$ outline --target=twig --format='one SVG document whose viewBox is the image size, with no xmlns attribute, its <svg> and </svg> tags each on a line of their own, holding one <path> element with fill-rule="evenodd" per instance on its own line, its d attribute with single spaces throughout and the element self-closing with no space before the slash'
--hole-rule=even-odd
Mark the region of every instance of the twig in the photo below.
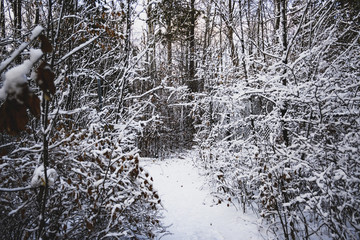
<svg viewBox="0 0 360 240">
<path fill-rule="evenodd" d="M 31 186 L 28 186 L 26 187 L 10 188 L 0 188 L 0 192 L 14 192 L 23 191 L 33 189 L 35 188 Z"/>
</svg>

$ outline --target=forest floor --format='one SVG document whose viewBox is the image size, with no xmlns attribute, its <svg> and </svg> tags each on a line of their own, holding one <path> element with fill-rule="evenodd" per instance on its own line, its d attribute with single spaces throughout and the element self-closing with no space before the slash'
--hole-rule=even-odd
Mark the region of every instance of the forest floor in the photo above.
<svg viewBox="0 0 360 240">
<path fill-rule="evenodd" d="M 191 157 L 180 158 L 182 157 L 163 160 L 156 160 L 146 161 L 146 168 L 154 180 L 154 187 L 159 193 L 164 209 L 163 215 L 164 215 L 163 223 L 168 226 L 168 230 L 171 234 L 159 238 L 166 240 L 233 240 L 268 239 L 264 229 L 259 228 L 258 219 L 255 214 L 250 211 L 244 214 L 233 205 L 227 206 L 227 203 L 217 204 L 219 201 L 212 196 L 210 186 L 206 182 L 206 177 L 201 175 L 198 167 L 196 167 Z"/>
</svg>

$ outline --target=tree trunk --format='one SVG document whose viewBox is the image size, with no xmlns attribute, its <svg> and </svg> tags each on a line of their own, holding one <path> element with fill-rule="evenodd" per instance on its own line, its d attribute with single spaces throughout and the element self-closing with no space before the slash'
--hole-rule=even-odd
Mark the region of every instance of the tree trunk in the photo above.
<svg viewBox="0 0 360 240">
<path fill-rule="evenodd" d="M 172 61 L 172 27 L 171 18 L 169 15 L 166 20 L 166 26 L 167 24 L 166 32 L 167 50 L 167 59 L 168 67 L 171 67 Z"/>
<path fill-rule="evenodd" d="M 21 4 L 21 0 L 14 0 L 12 4 L 14 17 L 14 28 L 15 26 L 14 38 L 19 40 L 21 36 L 22 20 L 22 13 Z M 20 53 L 16 60 L 15 59 L 16 64 L 21 64 L 22 59 Z"/>
<path fill-rule="evenodd" d="M 16 26 L 19 36 L 21 35 L 22 21 L 22 2 L 21 0 L 17 0 L 17 26 Z"/>
<path fill-rule="evenodd" d="M 190 11 L 190 17 L 189 36 L 189 78 L 188 80 L 190 84 L 190 88 L 192 92 L 198 92 L 199 90 L 198 81 L 195 80 L 195 30 L 195 0 L 191 0 Z"/>
<path fill-rule="evenodd" d="M 40 5 L 39 1 L 36 1 L 35 4 L 36 7 L 35 12 L 35 19 L 34 24 L 37 25 L 39 24 L 40 14 Z"/>
<path fill-rule="evenodd" d="M 282 82 L 283 86 L 287 86 L 287 79 L 285 75 L 286 75 L 287 71 L 286 64 L 288 63 L 287 56 L 288 41 L 287 38 L 287 9 L 286 0 L 281 0 L 281 7 L 280 5 L 281 13 L 281 27 L 282 33 L 281 31 L 282 45 L 282 50 L 283 60 L 282 60 L 284 67 L 282 79 Z M 285 223 L 286 225 L 286 231 L 284 231 L 284 233 L 287 239 L 290 239 L 295 240 L 295 229 L 293 220 L 289 219 L 290 230 L 290 234 L 287 226 L 287 222 Z M 287 128 L 287 124 L 282 120 L 282 127 L 283 125 L 282 133 L 285 145 L 287 148 L 290 144 L 289 139 L 289 136 Z M 281 109 L 281 113 L 282 119 L 284 118 L 287 112 L 287 104 L 285 101 Z M 285 202 L 289 202 L 289 198 L 287 193 L 284 193 L 284 198 Z M 286 219 L 286 216 L 283 217 Z"/>
<path fill-rule="evenodd" d="M 21 38 L 22 19 L 21 10 L 21 0 L 17 0 L 16 2 L 15 0 L 16 9 L 15 7 L 16 14 L 17 15 L 13 17 L 16 18 L 16 33 L 15 35 L 17 39 Z M 19 56 L 16 60 L 17 65 L 18 64 L 21 64 L 21 60 L 22 60 L 20 53 Z"/>
<path fill-rule="evenodd" d="M 261 26 L 261 46 L 258 47 L 261 47 L 263 54 L 263 58 L 265 64 L 266 62 L 266 56 L 264 52 L 265 52 L 265 44 L 264 40 L 265 42 L 264 35 L 264 17 L 263 2 L 264 1 L 260 0 L 259 4 L 260 12 L 260 23 L 259 23 Z"/>
<path fill-rule="evenodd" d="M 132 1 L 128 0 L 125 2 L 127 3 L 126 30 L 126 35 L 124 51 L 124 56 L 122 59 L 123 64 L 123 68 L 120 73 L 119 76 L 119 82 L 120 80 L 119 87 L 119 94 L 116 121 L 116 125 L 120 119 L 120 115 L 122 111 L 123 107 L 123 102 L 125 91 L 126 86 L 127 88 L 127 84 L 126 77 L 123 76 L 126 74 L 126 68 L 127 68 L 129 64 L 130 52 L 131 29 L 132 22 L 131 19 L 131 2 Z"/>
<path fill-rule="evenodd" d="M 274 30 L 277 31 L 280 27 L 280 1 L 282 0 L 274 0 L 274 9 L 275 19 L 275 23 Z"/>
<path fill-rule="evenodd" d="M 148 30 L 148 41 L 149 49 L 150 49 L 147 54 L 148 66 L 148 71 L 149 77 L 150 75 L 153 80 L 155 77 L 156 68 L 155 53 L 155 36 L 154 19 L 152 11 L 152 6 L 149 0 L 148 5 L 147 12 L 148 20 L 147 24 Z M 129 26 L 131 25 L 126 25 Z"/>
<path fill-rule="evenodd" d="M 241 57 L 242 63 L 244 70 L 245 81 L 247 82 L 248 80 L 248 75 L 246 63 L 245 56 L 245 49 L 244 36 L 243 25 L 242 16 L 242 12 L 241 1 L 239 0 L 239 7 L 240 21 L 241 37 L 240 42 L 241 40 L 241 49 L 242 55 Z"/>
<path fill-rule="evenodd" d="M 234 43 L 233 36 L 233 29 L 234 25 L 233 18 L 233 4 L 232 0 L 229 0 L 228 3 L 228 7 L 229 15 L 227 23 L 228 33 L 228 38 L 230 46 L 230 51 L 231 58 L 233 65 L 236 69 L 235 68 L 235 72 L 239 66 L 239 61 L 237 51 Z"/>
<path fill-rule="evenodd" d="M 251 9 L 250 0 L 247 0 L 246 18 L 247 22 L 248 30 L 248 38 L 253 40 L 255 43 L 254 31 L 253 26 L 254 28 L 253 22 L 251 18 Z M 248 53 L 250 57 L 253 53 L 253 48 L 254 44 L 249 44 L 248 49 Z"/>
<path fill-rule="evenodd" d="M 42 107 L 43 111 L 42 118 L 43 122 L 42 123 L 44 131 L 43 132 L 43 145 L 42 158 L 42 162 L 44 169 L 45 185 L 42 192 L 41 201 L 41 215 L 39 227 L 39 239 L 46 237 L 47 233 L 46 234 L 46 229 L 47 217 L 46 219 L 47 211 L 46 207 L 48 198 L 48 180 L 47 169 L 49 166 L 49 149 L 48 151 L 49 143 L 49 132 L 45 131 L 48 127 L 49 117 L 49 101 L 43 96 L 45 96 L 43 93 L 42 103 Z M 52 2 L 53 1 L 49 0 L 48 12 L 47 33 L 48 39 L 53 32 L 49 30 L 52 29 Z M 45 56 L 45 62 L 46 60 L 46 54 Z"/>
<path fill-rule="evenodd" d="M 0 3 L 0 21 L 1 37 L 5 37 L 5 11 L 4 0 L 1 0 Z"/>
<path fill-rule="evenodd" d="M 286 53 L 288 45 L 287 40 L 287 26 L 286 5 L 286 0 L 281 0 L 281 23 L 282 31 L 281 35 L 282 39 L 283 64 L 286 65 L 287 63 Z M 288 132 L 286 128 L 287 127 L 285 122 L 283 122 L 283 128 L 282 133 L 284 141 L 286 146 L 289 146 L 289 141 Z M 284 118 L 287 111 L 287 105 L 285 101 L 283 108 L 282 106 L 281 112 L 282 118 Z M 284 76 L 281 79 L 283 87 L 287 85 L 287 80 L 285 76 Z M 285 66 L 284 67 L 283 74 L 284 75 L 286 74 L 287 70 Z"/>
<path fill-rule="evenodd" d="M 207 50 L 209 43 L 209 35 L 211 34 L 210 31 L 210 19 L 211 5 L 209 4 L 206 9 L 206 14 L 205 27 L 203 43 L 203 51 L 202 64 L 205 64 L 205 62 L 207 54 Z"/>
<path fill-rule="evenodd" d="M 218 66 L 219 66 L 217 70 L 217 72 L 223 72 L 223 33 L 222 29 L 223 25 L 222 23 L 223 19 L 221 17 L 220 21 L 219 38 L 219 51 L 218 56 L 219 54 L 218 58 L 220 61 Z"/>
</svg>

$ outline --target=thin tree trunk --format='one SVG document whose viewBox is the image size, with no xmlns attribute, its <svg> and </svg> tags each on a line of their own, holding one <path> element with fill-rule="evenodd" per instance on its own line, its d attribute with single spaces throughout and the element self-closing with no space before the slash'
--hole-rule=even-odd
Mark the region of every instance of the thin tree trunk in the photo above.
<svg viewBox="0 0 360 240">
<path fill-rule="evenodd" d="M 60 49 L 59 44 L 61 47 L 61 43 L 58 44 L 58 40 L 60 32 L 60 29 L 64 13 L 64 9 L 66 0 L 62 0 L 61 7 L 60 16 L 58 22 L 58 24 L 56 30 L 55 36 L 52 42 L 53 42 L 54 49 L 52 53 L 51 62 L 51 68 L 55 67 L 54 66 L 55 56 L 57 50 Z"/>
<path fill-rule="evenodd" d="M 241 60 L 242 58 L 242 63 L 244 70 L 245 80 L 247 83 L 248 79 L 248 75 L 246 63 L 245 56 L 245 51 L 244 34 L 243 27 L 242 12 L 241 1 L 239 0 L 239 5 L 240 23 L 241 37 L 240 42 L 241 40 L 241 49 L 242 55 Z"/>
<path fill-rule="evenodd" d="M 283 60 L 282 60 L 284 65 L 286 65 L 288 61 L 287 62 L 286 54 L 288 45 L 287 40 L 287 25 L 286 6 L 286 0 L 281 0 L 281 16 L 282 22 L 281 20 L 282 30 L 281 36 L 282 38 L 282 44 Z M 289 146 L 289 142 L 288 131 L 287 131 L 285 122 L 283 122 L 283 138 L 286 146 Z M 287 105 L 285 102 L 284 105 L 281 110 L 282 119 L 283 118 L 284 118 L 286 114 L 287 110 Z M 282 85 L 286 86 L 287 84 L 287 78 L 283 75 L 282 79 Z M 287 71 L 286 67 L 285 66 L 282 74 L 285 75 Z"/>
<path fill-rule="evenodd" d="M 43 238 L 43 236 L 46 236 L 46 208 L 48 197 L 48 180 L 47 169 L 49 166 L 49 157 L 48 144 L 49 146 L 48 137 L 49 139 L 48 131 L 46 131 L 48 127 L 49 102 L 43 95 L 42 101 L 43 115 L 42 119 L 43 121 L 43 130 L 44 128 L 43 137 L 43 154 L 42 158 L 44 170 L 45 184 L 42 194 L 41 203 L 41 217 L 39 227 L 39 238 Z M 48 0 L 48 12 L 47 33 L 47 37 L 50 38 L 50 34 L 52 35 L 54 31 L 51 31 L 52 27 L 52 0 Z M 45 56 L 45 62 L 46 60 L 46 54 Z"/>
<path fill-rule="evenodd" d="M 1 37 L 5 37 L 5 11 L 4 0 L 1 0 L 0 3 L 0 23 L 1 33 Z"/>
<path fill-rule="evenodd" d="M 18 21 L 17 13 L 18 15 L 17 6 L 17 0 L 14 0 L 12 3 L 12 7 L 14 19 L 13 18 L 14 24 L 14 37 L 16 37 L 17 31 L 16 32 L 17 28 L 17 19 Z"/>
<path fill-rule="evenodd" d="M 219 45 L 220 43 L 219 52 L 219 56 L 218 56 L 220 60 L 220 69 L 217 69 L 217 72 L 221 72 L 222 74 L 223 70 L 223 48 L 222 50 L 223 46 L 223 33 L 222 29 L 223 24 L 222 23 L 223 19 L 221 17 L 220 22 L 219 39 Z"/>
<path fill-rule="evenodd" d="M 21 35 L 22 23 L 22 0 L 17 0 L 17 26 L 16 26 L 19 36 Z"/>
<path fill-rule="evenodd" d="M 263 2 L 264 1 L 260 0 L 259 4 L 260 6 L 260 16 L 261 32 L 261 46 L 258 47 L 261 47 L 263 54 L 263 58 L 265 64 L 266 62 L 266 55 L 264 54 L 265 50 L 265 45 L 264 40 L 265 42 L 264 35 L 264 15 L 263 6 Z"/>
<path fill-rule="evenodd" d="M 246 17 L 248 28 L 248 38 L 252 39 L 255 43 L 254 34 L 252 29 L 253 27 L 251 21 L 251 17 L 250 4 L 250 0 L 247 1 Z M 249 44 L 248 51 L 249 56 L 251 56 L 253 52 L 253 45 L 255 44 Z"/>
<path fill-rule="evenodd" d="M 274 30 L 277 31 L 280 27 L 280 1 L 282 0 L 274 0 L 274 5 L 275 23 Z"/>
<path fill-rule="evenodd" d="M 116 124 L 118 123 L 123 106 L 123 102 L 125 89 L 127 85 L 126 77 L 124 77 L 126 73 L 126 68 L 128 67 L 130 55 L 130 46 L 131 24 L 132 26 L 131 17 L 131 1 L 127 0 L 127 6 L 126 27 L 126 35 L 124 52 L 125 52 L 123 59 L 124 64 L 123 68 L 120 73 L 118 78 L 121 81 L 119 85 L 119 99 L 117 113 L 116 120 Z"/>
<path fill-rule="evenodd" d="M 193 80 L 195 75 L 195 64 L 194 60 L 195 48 L 195 35 L 194 37 L 195 31 L 195 0 L 191 0 L 191 5 L 190 20 L 189 39 L 190 58 L 189 59 L 189 76 L 190 80 Z"/>
<path fill-rule="evenodd" d="M 207 7 L 206 14 L 205 30 L 203 42 L 203 47 L 202 66 L 206 69 L 208 69 L 208 64 L 206 60 L 209 55 L 211 55 L 211 54 L 208 50 L 209 45 L 210 47 L 212 32 L 213 32 L 215 13 L 212 20 L 210 20 L 211 15 L 211 11 L 212 7 L 210 3 Z M 207 78 L 205 77 L 204 76 L 201 80 L 201 81 L 199 84 L 202 91 L 205 89 L 205 83 Z"/>
<path fill-rule="evenodd" d="M 188 79 L 190 86 L 191 91 L 194 92 L 198 92 L 199 90 L 198 81 L 195 80 L 195 30 L 195 0 L 191 0 L 190 7 L 190 18 L 189 37 L 189 79 Z"/>
<path fill-rule="evenodd" d="M 37 25 L 39 24 L 40 14 L 40 4 L 38 0 L 35 2 L 35 9 L 36 7 L 35 12 L 35 19 L 34 24 Z"/>
<path fill-rule="evenodd" d="M 282 60 L 284 67 L 282 81 L 283 86 L 287 86 L 287 79 L 285 75 L 286 75 L 287 71 L 286 64 L 288 63 L 287 56 L 288 41 L 287 36 L 287 9 L 286 0 L 281 0 L 281 6 L 280 4 L 281 14 L 281 27 L 282 33 L 281 31 L 283 60 Z M 290 234 L 286 221 L 286 229 L 285 233 L 287 239 L 292 238 L 292 240 L 295 240 L 295 230 L 294 223 L 292 219 L 289 219 L 290 230 Z M 283 119 L 282 122 L 283 128 L 282 133 L 285 145 L 287 147 L 290 145 L 287 127 L 287 124 L 286 124 Z M 281 112 L 282 118 L 284 118 L 287 112 L 287 104 L 285 101 L 282 107 Z M 285 202 L 289 202 L 289 197 L 287 193 L 284 193 L 284 198 Z M 286 219 L 286 217 L 284 214 L 284 218 Z M 286 166 L 289 167 L 291 166 Z"/>
<path fill-rule="evenodd" d="M 14 36 L 15 39 L 20 39 L 21 35 L 22 22 L 22 18 L 21 14 L 22 14 L 21 4 L 21 0 L 14 0 L 12 4 L 13 11 L 14 17 L 14 25 L 15 29 Z M 21 64 L 22 59 L 20 54 L 19 54 L 15 61 L 17 65 L 18 64 Z"/>
<path fill-rule="evenodd" d="M 233 36 L 234 21 L 233 20 L 233 4 L 232 0 L 228 0 L 228 7 L 229 15 L 227 23 L 228 33 L 228 38 L 230 46 L 230 53 L 233 65 L 236 69 L 236 72 L 239 65 L 239 60 L 235 45 L 234 43 Z"/>
<path fill-rule="evenodd" d="M 206 14 L 205 29 L 203 43 L 203 52 L 202 63 L 204 66 L 206 58 L 207 54 L 208 42 L 208 37 L 210 33 L 210 19 L 211 5 L 209 4 L 206 9 Z"/>
<path fill-rule="evenodd" d="M 166 21 L 167 27 L 166 31 L 167 33 L 166 37 L 167 43 L 167 59 L 168 67 L 171 67 L 172 61 L 172 28 L 171 17 L 169 16 L 167 16 L 167 20 Z"/>
<path fill-rule="evenodd" d="M 148 67 L 148 73 L 151 77 L 153 80 L 155 77 L 156 68 L 155 53 L 155 34 L 154 17 L 152 12 L 153 10 L 150 1 L 148 3 L 147 13 L 148 17 L 147 27 L 148 29 L 148 44 L 150 49 L 147 53 Z"/>
<path fill-rule="evenodd" d="M 288 45 L 287 36 L 287 25 L 286 4 L 286 0 L 281 0 L 281 15 L 282 25 L 281 23 L 282 29 L 282 36 L 283 52 L 285 55 L 286 56 L 287 49 Z M 287 58 L 285 57 L 283 61 L 285 65 L 286 63 L 287 65 Z M 286 85 L 286 82 L 285 83 L 284 85 Z M 286 79 L 284 80 L 286 81 Z"/>
</svg>

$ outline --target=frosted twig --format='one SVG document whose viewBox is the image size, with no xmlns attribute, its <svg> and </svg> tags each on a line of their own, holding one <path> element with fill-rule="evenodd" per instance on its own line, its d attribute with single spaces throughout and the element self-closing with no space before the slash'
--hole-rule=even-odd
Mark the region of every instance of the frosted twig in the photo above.
<svg viewBox="0 0 360 240">
<path fill-rule="evenodd" d="M 91 39 L 75 48 L 68 53 L 59 60 L 55 65 L 58 65 L 59 64 L 75 53 L 79 51 L 83 48 L 87 46 L 100 37 L 98 36 L 92 38 Z"/>
<path fill-rule="evenodd" d="M 32 189 L 35 187 L 29 186 L 25 187 L 11 188 L 0 188 L 0 192 L 13 192 L 22 191 Z"/>
</svg>

